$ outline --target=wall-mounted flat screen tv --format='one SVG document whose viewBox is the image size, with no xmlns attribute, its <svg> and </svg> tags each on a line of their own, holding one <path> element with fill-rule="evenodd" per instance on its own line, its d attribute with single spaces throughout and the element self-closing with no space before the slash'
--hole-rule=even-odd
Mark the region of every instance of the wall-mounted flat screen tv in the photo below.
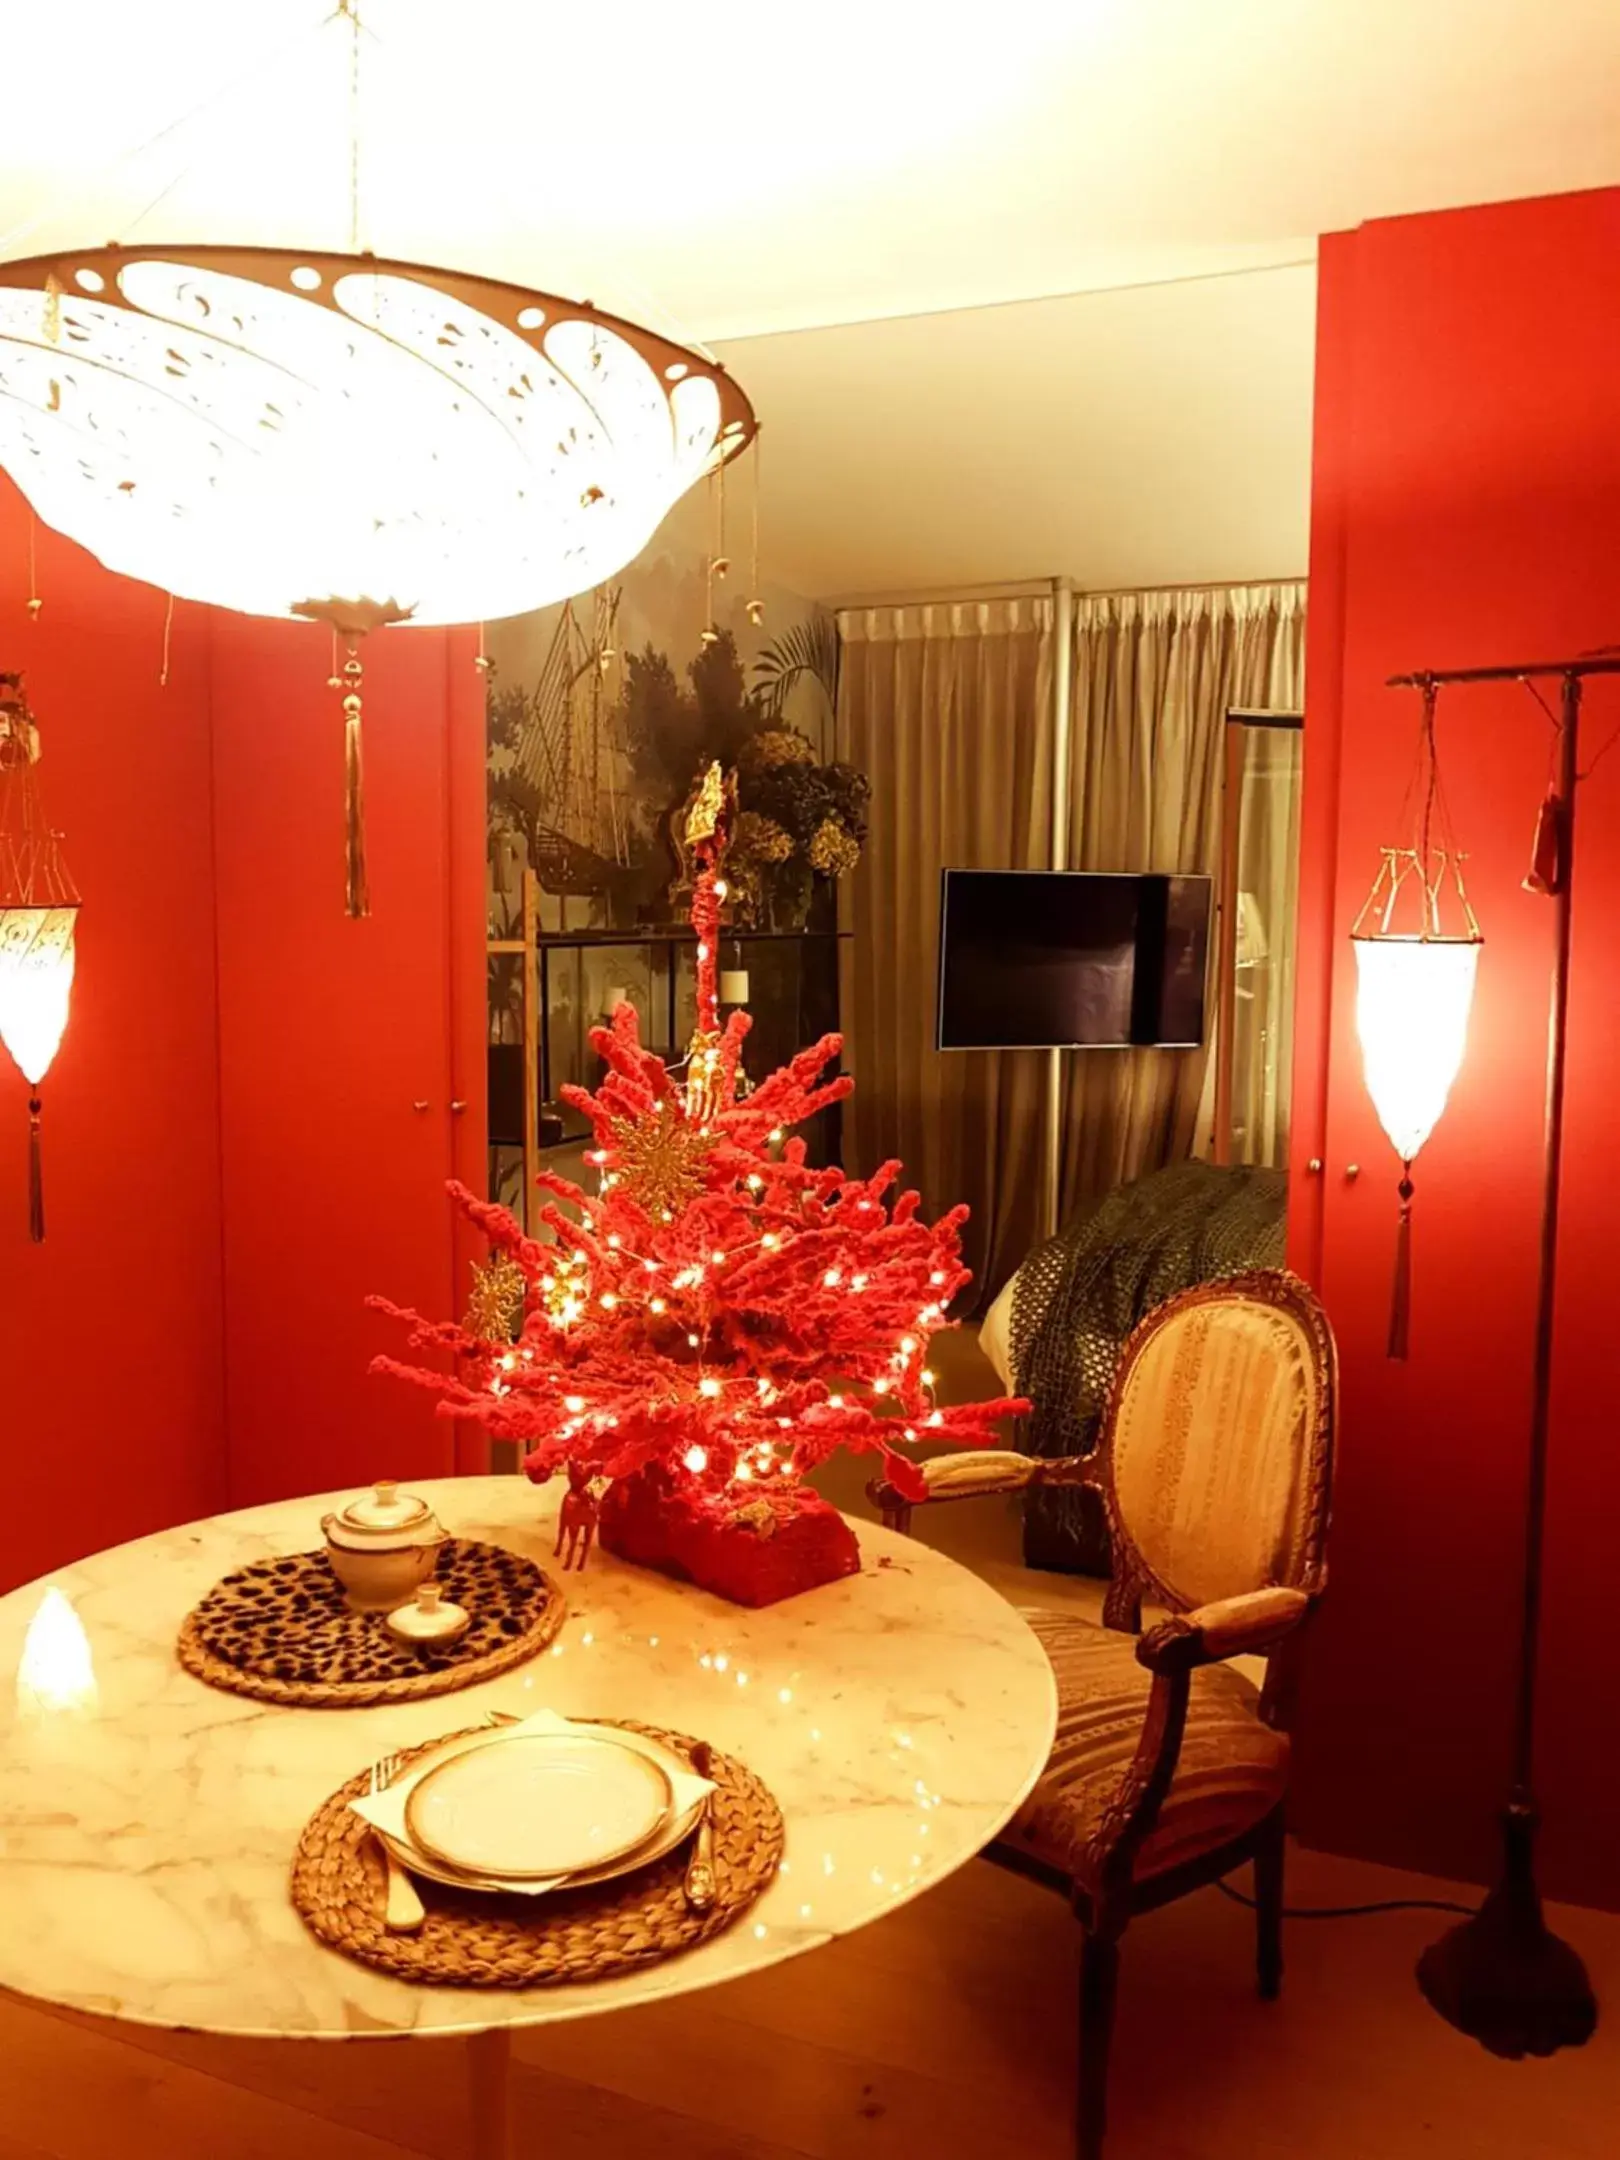
<svg viewBox="0 0 1620 2160">
<path fill-rule="evenodd" d="M 1019 872 L 948 869 L 943 872 L 937 1037 L 940 1050 L 1028 1047 L 1194 1047 L 1203 1041 L 1212 880 L 1198 875 Z"/>
</svg>

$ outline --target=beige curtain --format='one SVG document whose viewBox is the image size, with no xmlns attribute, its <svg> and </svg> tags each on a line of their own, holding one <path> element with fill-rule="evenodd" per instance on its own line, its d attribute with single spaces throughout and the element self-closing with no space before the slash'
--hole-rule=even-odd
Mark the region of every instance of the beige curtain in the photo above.
<svg viewBox="0 0 1620 2160">
<path fill-rule="evenodd" d="M 1237 907 L 1230 1158 L 1234 1162 L 1282 1167 L 1287 1161 L 1295 972 L 1297 875 L 1303 783 L 1302 730 L 1254 725 L 1243 728 L 1237 840 Z M 1206 1097 L 1213 1122 L 1212 1090 L 1206 1079 Z"/>
<path fill-rule="evenodd" d="M 1043 1053 L 941 1053 L 934 1048 L 941 870 L 950 867 L 1041 868 L 1049 864 L 1053 638 L 1051 601 L 1021 599 L 845 612 L 838 620 L 843 643 L 839 703 L 839 752 L 869 774 L 873 791 L 870 837 L 844 899 L 851 938 L 843 945 L 842 1009 L 856 1092 L 844 1115 L 848 1167 L 869 1173 L 886 1158 L 899 1157 L 932 1214 L 963 1200 L 973 1209 L 963 1246 L 982 1288 L 993 1288 L 1018 1264 L 1037 1234 Z"/>
<path fill-rule="evenodd" d="M 1221 764 L 1225 713 L 1233 706 L 1297 708 L 1303 692 L 1304 584 L 1091 596 L 1077 602 L 1073 677 L 1070 866 L 1076 869 L 1215 873 L 1218 867 Z M 1193 1152 L 1208 1052 L 1133 1050 L 1080 1052 L 1069 1055 L 1061 1190 L 1064 1221 L 1119 1184 Z"/>
</svg>

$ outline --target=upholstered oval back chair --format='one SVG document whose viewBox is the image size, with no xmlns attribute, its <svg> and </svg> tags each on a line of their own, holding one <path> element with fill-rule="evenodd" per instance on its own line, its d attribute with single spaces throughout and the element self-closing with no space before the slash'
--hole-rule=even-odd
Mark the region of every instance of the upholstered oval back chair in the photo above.
<svg viewBox="0 0 1620 2160">
<path fill-rule="evenodd" d="M 1101 1626 L 1068 1612 L 1026 1612 L 1054 1667 L 1060 1700 L 1057 1740 L 1043 1779 L 989 1856 L 1062 1889 L 1071 1897 L 1082 1928 L 1078 2153 L 1086 2160 L 1101 2154 L 1120 1939 L 1130 1919 L 1253 1862 L 1261 1995 L 1274 1998 L 1280 1985 L 1288 1724 L 1301 1631 L 1324 1587 L 1336 1413 L 1336 1353 L 1329 1325 L 1311 1290 L 1291 1274 L 1266 1270 L 1188 1289 L 1145 1317 L 1122 1348 L 1096 1450 L 1082 1458 L 1040 1460 L 996 1450 L 942 1457 L 925 1466 L 930 1502 L 1023 1491 L 1045 1482 L 1099 1487 L 1109 1522 L 1114 1566 Z M 912 1508 L 882 1480 L 871 1488 L 889 1526 L 909 1530 Z M 1242 1654 L 1266 1659 L 1261 1689 L 1225 1661 Z M 1167 1615 L 1141 1633 L 1144 1602 Z"/>
</svg>

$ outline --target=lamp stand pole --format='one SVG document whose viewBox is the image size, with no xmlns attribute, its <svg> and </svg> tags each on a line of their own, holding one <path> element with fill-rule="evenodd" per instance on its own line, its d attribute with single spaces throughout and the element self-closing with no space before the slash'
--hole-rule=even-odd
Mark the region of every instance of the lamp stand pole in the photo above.
<svg viewBox="0 0 1620 2160">
<path fill-rule="evenodd" d="M 1595 2029 L 1598 2007 L 1579 1955 L 1545 1926 L 1535 1873 L 1534 1848 L 1538 1819 L 1532 1781 L 1551 1394 L 1570 962 L 1579 715 L 1584 674 L 1617 672 L 1620 662 L 1609 660 L 1524 669 L 1481 669 L 1431 676 L 1431 682 L 1523 679 L 1535 673 L 1561 676 L 1555 946 L 1550 1005 L 1545 1115 L 1545 1163 L 1525 1538 L 1522 1617 L 1517 1685 L 1512 1790 L 1502 1818 L 1502 1872 L 1475 1915 L 1449 1930 L 1421 1955 L 1417 1969 L 1418 1984 L 1436 2012 L 1495 2054 L 1516 2059 L 1586 2043 Z"/>
</svg>

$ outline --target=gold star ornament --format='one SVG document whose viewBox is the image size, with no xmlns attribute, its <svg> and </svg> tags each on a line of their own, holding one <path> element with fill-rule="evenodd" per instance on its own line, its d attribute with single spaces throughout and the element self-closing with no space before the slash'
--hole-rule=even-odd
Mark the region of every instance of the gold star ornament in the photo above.
<svg viewBox="0 0 1620 2160">
<path fill-rule="evenodd" d="M 651 1217 L 676 1214 L 706 1189 L 708 1161 L 717 1137 L 691 1123 L 678 1103 L 665 1099 L 641 1117 L 615 1120 L 609 1135 L 613 1173 L 627 1195 Z"/>
<path fill-rule="evenodd" d="M 486 1263 L 472 1262 L 473 1288 L 462 1324 L 469 1332 L 490 1343 L 514 1341 L 522 1323 L 526 1281 L 519 1265 L 505 1254 L 494 1253 Z"/>
</svg>

